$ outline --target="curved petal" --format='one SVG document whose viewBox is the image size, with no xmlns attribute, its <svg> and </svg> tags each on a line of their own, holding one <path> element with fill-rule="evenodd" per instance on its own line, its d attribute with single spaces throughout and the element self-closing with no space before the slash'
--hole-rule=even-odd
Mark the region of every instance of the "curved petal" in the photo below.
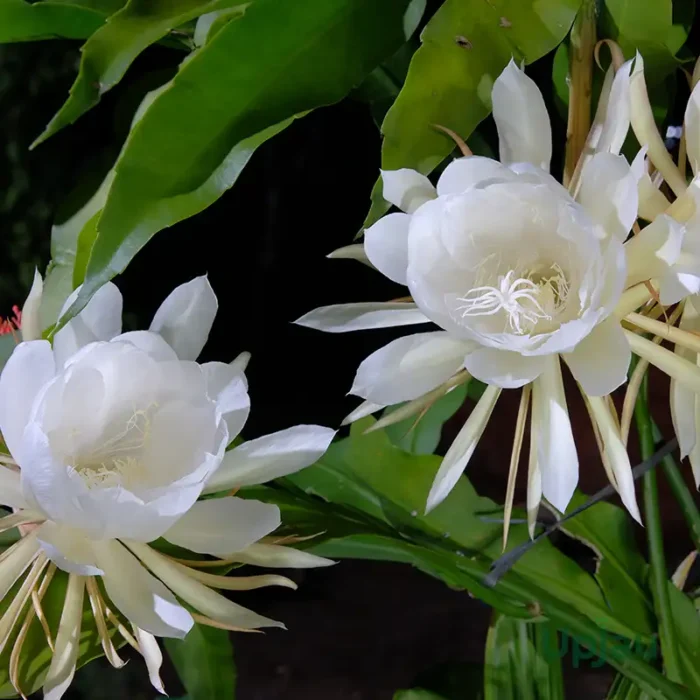
<svg viewBox="0 0 700 700">
<path fill-rule="evenodd" d="M 380 272 L 393 281 L 403 285 L 406 285 L 406 274 L 408 263 L 408 234 L 411 215 L 399 213 L 393 213 L 383 217 L 373 225 L 366 229 L 364 235 L 364 249 L 368 259 Z"/>
<path fill-rule="evenodd" d="M 41 525 L 37 532 L 38 541 L 47 557 L 61 569 L 69 573 L 88 576 L 102 575 L 103 571 L 96 566 L 96 558 L 91 543 L 82 532 L 66 526 L 59 525 L 51 521 L 47 521 Z"/>
<path fill-rule="evenodd" d="M 116 540 L 107 540 L 95 544 L 98 565 L 104 572 L 103 581 L 108 596 L 121 613 L 133 624 L 157 636 L 164 637 L 184 638 L 194 624 L 192 616 L 177 601 L 165 585 L 148 572 L 135 556 Z"/>
<path fill-rule="evenodd" d="M 511 60 L 495 82 L 492 90 L 493 116 L 498 130 L 500 159 L 505 165 L 516 162 L 528 162 L 548 171 L 552 153 L 552 142 L 550 121 L 542 95 L 534 82 Z"/>
<path fill-rule="evenodd" d="M 40 309 L 43 291 L 43 280 L 41 275 L 38 270 L 35 270 L 33 282 L 30 291 L 22 309 L 21 316 L 21 333 L 23 341 L 36 340 L 42 339 L 42 331 L 40 317 Z"/>
<path fill-rule="evenodd" d="M 627 272 L 626 289 L 647 279 L 662 277 L 678 259 L 681 253 L 684 235 L 684 227 L 669 216 L 661 215 L 624 244 L 624 249 L 627 265 Z"/>
<path fill-rule="evenodd" d="M 0 504 L 6 506 L 13 508 L 25 508 L 27 504 L 23 495 L 21 485 L 20 472 L 9 469 L 7 466 L 0 465 Z"/>
<path fill-rule="evenodd" d="M 697 83 L 693 89 L 687 104 L 684 120 L 684 134 L 686 141 L 688 159 L 694 174 L 697 175 L 700 167 L 700 88 Z"/>
<path fill-rule="evenodd" d="M 546 356 L 524 356 L 519 353 L 483 347 L 476 350 L 468 355 L 464 362 L 464 366 L 471 375 L 480 381 L 503 388 L 518 388 L 534 380 L 546 367 Z"/>
<path fill-rule="evenodd" d="M 375 352 L 363 361 L 359 367 L 350 393 L 376 403 L 391 405 L 416 398 L 431 390 L 446 381 L 462 367 L 465 356 L 474 346 L 468 342 L 453 338 L 446 331 L 415 334 L 397 339 Z"/>
<path fill-rule="evenodd" d="M 436 475 L 427 498 L 426 513 L 432 510 L 444 500 L 458 481 L 469 461 L 487 424 L 501 391 L 500 387 L 488 386 L 474 408 L 446 454 Z"/>
<path fill-rule="evenodd" d="M 654 185 L 648 172 L 646 153 L 646 148 L 641 148 L 635 157 L 630 166 L 637 180 L 638 200 L 638 217 L 648 221 L 653 221 L 667 210 L 670 205 L 670 203 L 664 194 Z"/>
<path fill-rule="evenodd" d="M 161 694 L 167 695 L 160 677 L 160 670 L 163 660 L 162 652 L 155 637 L 151 634 L 134 625 L 133 630 L 149 674 L 149 679 L 153 687 Z"/>
<path fill-rule="evenodd" d="M 299 425 L 249 441 L 245 442 L 226 453 L 219 469 L 211 476 L 206 485 L 204 493 L 212 493 L 241 486 L 260 484 L 298 471 L 316 462 L 327 450 L 335 434 L 335 430 L 315 425 Z"/>
<path fill-rule="evenodd" d="M 8 360 L 0 376 L 0 428 L 4 441 L 13 457 L 20 465 L 24 461 L 22 451 L 23 435 L 28 422 L 34 401 L 40 391 L 55 375 L 54 355 L 49 342 L 41 340 L 19 343 Z"/>
<path fill-rule="evenodd" d="M 123 298 L 117 287 L 110 282 L 101 287 L 94 295 L 82 311 L 74 318 L 69 321 L 53 338 L 53 347 L 56 358 L 56 366 L 61 367 L 78 350 L 88 344 L 97 341 L 108 341 L 121 333 Z M 63 315 L 78 297 L 81 287 L 78 287 L 68 298 L 64 304 L 59 317 Z"/>
<path fill-rule="evenodd" d="M 115 336 L 110 342 L 126 342 L 145 352 L 154 359 L 160 362 L 174 362 L 178 361 L 177 355 L 173 349 L 164 339 L 160 334 L 150 331 L 132 331 Z"/>
<path fill-rule="evenodd" d="M 164 301 L 156 312 L 149 329 L 160 334 L 175 351 L 178 357 L 183 360 L 194 360 L 198 357 L 206 342 L 218 309 L 218 301 L 206 276 L 200 276 L 176 288 Z"/>
<path fill-rule="evenodd" d="M 532 394 L 533 418 L 538 427 L 538 444 L 537 463 L 541 475 L 543 495 L 561 512 L 565 512 L 578 482 L 578 458 L 567 407 L 562 378 L 559 357 L 555 355 L 547 358 L 548 362 L 545 371 L 534 381 Z"/>
<path fill-rule="evenodd" d="M 83 612 L 83 604 L 85 585 L 85 581 L 83 577 L 75 575 L 69 577 L 57 635 L 55 643 L 55 649 L 47 675 L 43 686 L 44 700 L 60 700 L 68 689 L 74 677 L 79 653 L 79 646 Z"/>
<path fill-rule="evenodd" d="M 241 431 L 247 420 L 250 410 L 250 400 L 247 389 L 247 381 L 242 371 L 234 359 L 233 364 L 228 364 L 216 362 L 206 363 L 201 366 L 205 378 L 207 393 L 211 399 L 215 401 L 220 412 L 228 427 L 228 439 L 230 443 Z"/>
<path fill-rule="evenodd" d="M 604 114 L 600 115 L 602 121 L 600 134 L 595 145 L 597 151 L 619 154 L 630 127 L 630 76 L 632 60 L 628 60 L 615 73 L 604 106 Z M 596 111 L 596 123 L 599 117 Z"/>
<path fill-rule="evenodd" d="M 381 175 L 383 183 L 383 195 L 384 199 L 408 214 L 412 213 L 424 203 L 436 197 L 435 189 L 426 176 L 412 169 L 404 168 L 397 170 L 382 170 Z"/>
<path fill-rule="evenodd" d="M 345 426 L 374 413 L 386 407 L 385 405 L 375 403 L 368 401 L 364 401 L 352 411 L 341 421 L 341 425 Z"/>
<path fill-rule="evenodd" d="M 302 569 L 323 567 L 335 565 L 334 561 L 315 555 L 303 550 L 277 545 L 262 544 L 256 543 L 243 550 L 234 554 L 231 558 L 241 563 L 268 568 L 298 568 Z"/>
<path fill-rule="evenodd" d="M 455 194 L 460 194 L 482 182 L 496 178 L 510 179 L 512 175 L 504 165 L 490 158 L 479 156 L 468 156 L 454 159 L 444 170 L 437 183 L 437 192 L 439 196 Z"/>
<path fill-rule="evenodd" d="M 602 322 L 582 341 L 577 345 L 573 352 L 562 355 L 574 377 L 581 385 L 585 393 L 590 396 L 603 396 L 609 394 L 626 382 L 631 356 L 631 349 L 618 319 L 612 315 Z"/>
<path fill-rule="evenodd" d="M 587 162 L 582 171 L 580 187 L 577 199 L 594 219 L 605 229 L 606 233 L 624 241 L 627 237 L 637 217 L 638 202 L 637 179 L 624 157 L 608 153 L 597 153 Z"/>
<path fill-rule="evenodd" d="M 257 629 L 263 627 L 285 627 L 282 623 L 266 618 L 232 602 L 191 577 L 180 567 L 147 545 L 128 541 L 128 546 L 136 556 L 174 592 L 185 602 L 203 614 L 225 625 L 245 629 Z"/>
<path fill-rule="evenodd" d="M 306 327 L 333 333 L 337 333 L 386 327 L 390 327 L 430 323 L 429 319 L 421 312 L 415 304 L 396 302 L 365 302 L 359 303 L 332 305 L 318 308 L 297 319 L 294 323 Z"/>
<path fill-rule="evenodd" d="M 279 507 L 253 500 L 229 497 L 199 501 L 164 534 L 164 538 L 174 544 L 194 552 L 225 557 L 256 542 L 276 529 L 281 524 Z"/>
</svg>

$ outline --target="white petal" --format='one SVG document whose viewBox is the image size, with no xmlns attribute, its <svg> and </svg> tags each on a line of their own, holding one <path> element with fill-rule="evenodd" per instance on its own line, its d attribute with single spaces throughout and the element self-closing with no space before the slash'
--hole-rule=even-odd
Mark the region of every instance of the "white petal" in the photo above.
<svg viewBox="0 0 700 700">
<path fill-rule="evenodd" d="M 596 151 L 619 154 L 630 127 L 630 75 L 632 60 L 628 60 L 615 73 L 610 92 L 605 105 L 605 113 L 601 131 L 596 146 Z"/>
<path fill-rule="evenodd" d="M 207 482 L 204 493 L 212 493 L 246 485 L 260 484 L 298 471 L 316 462 L 327 450 L 335 434 L 335 430 L 315 425 L 299 425 L 245 442 L 226 453 L 220 467 Z"/>
<path fill-rule="evenodd" d="M 164 534 L 164 538 L 176 545 L 194 552 L 225 557 L 256 542 L 280 526 L 280 512 L 277 506 L 256 501 L 230 497 L 199 501 L 173 526 Z"/>
<path fill-rule="evenodd" d="M 700 167 L 700 88 L 698 83 L 693 89 L 687 105 L 684 120 L 684 132 L 686 143 L 688 159 L 690 163 L 693 173 L 697 175 Z"/>
<path fill-rule="evenodd" d="M 567 407 L 559 359 L 557 355 L 548 357 L 548 366 L 533 384 L 532 398 L 533 404 L 533 418 L 538 424 L 538 449 L 537 462 L 541 474 L 543 495 L 560 511 L 564 513 L 578 483 L 578 458 Z"/>
<path fill-rule="evenodd" d="M 415 304 L 396 302 L 368 302 L 364 303 L 343 304 L 320 307 L 306 314 L 295 321 L 297 325 L 333 333 L 380 328 L 420 324 L 430 322 Z"/>
<path fill-rule="evenodd" d="M 360 405 L 348 414 L 341 423 L 341 425 L 348 425 L 354 422 L 385 408 L 385 405 L 367 401 L 363 401 Z"/>
<path fill-rule="evenodd" d="M 78 656 L 82 619 L 85 581 L 81 576 L 71 575 L 69 577 L 57 635 L 55 642 L 55 649 L 43 687 L 44 695 L 44 700 L 60 700 L 72 682 L 75 673 Z"/>
<path fill-rule="evenodd" d="M 359 367 L 350 393 L 376 403 L 391 405 L 416 398 L 440 385 L 461 369 L 465 356 L 474 347 L 469 342 L 454 338 L 444 331 L 414 334 L 397 339 L 375 352 L 363 361 Z"/>
<path fill-rule="evenodd" d="M 527 486 L 526 504 L 528 527 L 528 531 L 531 538 L 534 538 L 540 504 L 542 497 L 542 478 L 539 466 L 539 447 L 540 435 L 542 430 L 541 421 L 541 416 L 533 410 L 531 425 L 528 475 Z"/>
<path fill-rule="evenodd" d="M 110 342 L 126 342 L 144 351 L 154 359 L 160 362 L 177 362 L 178 358 L 176 353 L 160 334 L 150 331 L 131 331 L 114 337 Z"/>
<path fill-rule="evenodd" d="M 37 538 L 46 556 L 61 569 L 70 573 L 87 576 L 101 575 L 103 571 L 96 565 L 96 557 L 90 542 L 81 531 L 65 526 L 59 525 L 51 521 L 46 521 L 37 531 Z"/>
<path fill-rule="evenodd" d="M 452 161 L 445 169 L 438 180 L 437 189 L 438 195 L 460 194 L 482 182 L 496 178 L 509 178 L 510 174 L 507 168 L 497 161 L 481 156 L 466 156 Z"/>
<path fill-rule="evenodd" d="M 163 660 L 162 652 L 156 639 L 153 635 L 136 626 L 133 626 L 134 633 L 149 674 L 149 679 L 153 687 L 160 693 L 166 695 L 162 681 L 160 677 L 160 670 Z"/>
<path fill-rule="evenodd" d="M 577 198 L 594 220 L 602 226 L 608 235 L 612 235 L 622 241 L 626 239 L 637 217 L 638 200 L 637 179 L 624 157 L 610 153 L 597 153 L 587 162 L 582 171 L 580 187 Z"/>
<path fill-rule="evenodd" d="M 200 276 L 176 288 L 165 300 L 156 312 L 149 330 L 160 333 L 182 360 L 194 360 L 198 357 L 206 342 L 218 309 L 218 301 L 206 276 Z"/>
<path fill-rule="evenodd" d="M 398 170 L 382 170 L 381 175 L 383 183 L 383 195 L 384 199 L 408 214 L 412 213 L 424 203 L 436 197 L 435 189 L 426 176 L 412 169 L 403 168 Z"/>
<path fill-rule="evenodd" d="M 40 317 L 40 308 L 42 299 L 43 287 L 43 281 L 41 275 L 37 269 L 35 272 L 32 286 L 22 309 L 21 322 L 21 333 L 23 341 L 36 340 L 41 339 L 42 335 L 42 331 Z"/>
<path fill-rule="evenodd" d="M 70 321 L 54 336 L 53 347 L 56 357 L 56 363 L 59 368 L 78 350 L 88 344 L 97 341 L 108 341 L 121 333 L 123 299 L 116 285 L 110 282 L 101 287 L 94 295 L 82 311 Z M 79 286 L 68 298 L 64 304 L 60 316 L 64 314 L 77 298 L 81 288 Z"/>
<path fill-rule="evenodd" d="M 20 475 L 19 472 L 12 470 L 5 466 L 0 465 L 0 504 L 14 508 L 26 508 L 26 502 L 22 492 Z"/>
<path fill-rule="evenodd" d="M 7 448 L 18 463 L 23 463 L 22 446 L 22 439 L 30 414 L 34 400 L 39 392 L 54 376 L 55 372 L 54 356 L 49 341 L 38 340 L 19 343 L 8 360 L 0 376 L 0 430 Z"/>
<path fill-rule="evenodd" d="M 641 516 L 637 505 L 633 475 L 628 453 L 620 437 L 619 431 L 610 412 L 606 400 L 600 397 L 588 397 L 592 415 L 597 425 L 608 461 L 611 466 L 622 502 L 635 520 L 641 524 Z"/>
<path fill-rule="evenodd" d="M 675 271 L 671 269 L 659 278 L 659 302 L 665 306 L 675 304 L 690 295 L 694 295 L 700 293 L 700 268 L 696 274 L 689 274 Z"/>
<path fill-rule="evenodd" d="M 493 114 L 498 131 L 500 159 L 505 165 L 516 162 L 529 162 L 545 170 L 549 170 L 552 151 L 551 129 L 549 117 L 541 94 L 535 83 L 511 61 L 494 83 L 492 92 Z"/>
<path fill-rule="evenodd" d="M 524 356 L 519 353 L 491 348 L 482 347 L 469 354 L 464 361 L 464 366 L 471 375 L 480 381 L 498 386 L 502 388 L 518 388 L 532 381 L 544 370 L 546 363 L 546 356 Z"/>
<path fill-rule="evenodd" d="M 393 281 L 406 286 L 406 275 L 408 263 L 408 234 L 411 215 L 399 213 L 392 213 L 383 217 L 373 225 L 366 229 L 364 233 L 364 249 L 368 259 L 380 272 Z"/>
<path fill-rule="evenodd" d="M 698 415 L 696 411 L 696 394 L 684 384 L 675 379 L 671 379 L 670 388 L 670 402 L 671 414 L 675 433 L 678 439 L 682 459 L 691 454 L 697 443 L 697 425 Z M 691 332 L 700 332 L 700 315 L 690 299 L 685 304 L 679 325 L 681 329 Z M 678 356 L 697 364 L 698 354 L 676 343 L 674 350 Z"/>
<path fill-rule="evenodd" d="M 469 461 L 487 424 L 501 391 L 500 387 L 488 386 L 474 408 L 446 454 L 433 482 L 427 501 L 426 512 L 430 511 L 444 500 L 458 481 Z"/>
<path fill-rule="evenodd" d="M 128 546 L 151 571 L 167 584 L 169 588 L 185 602 L 203 614 L 221 623 L 246 629 L 257 629 L 263 627 L 285 627 L 282 623 L 264 617 L 236 604 L 189 576 L 185 571 L 148 546 L 140 543 L 127 542 Z"/>
<path fill-rule="evenodd" d="M 684 234 L 684 227 L 669 216 L 661 215 L 626 242 L 624 248 L 627 265 L 627 288 L 646 280 L 663 276 L 678 259 L 681 253 Z"/>
<path fill-rule="evenodd" d="M 638 217 L 652 222 L 658 216 L 664 213 L 670 205 L 670 203 L 664 194 L 653 184 L 648 172 L 646 153 L 646 148 L 641 148 L 630 166 L 637 179 L 638 199 Z"/>
<path fill-rule="evenodd" d="M 631 357 L 631 349 L 618 320 L 614 315 L 601 322 L 572 352 L 563 355 L 574 377 L 581 385 L 586 394 L 593 396 L 603 396 L 611 393 L 626 381 Z"/>
<path fill-rule="evenodd" d="M 177 601 L 169 590 L 157 579 L 149 573 L 139 561 L 119 542 L 112 540 L 106 540 L 95 545 L 98 564 L 105 572 L 103 580 L 107 595 L 125 617 L 135 625 L 157 636 L 183 638 L 194 624 L 192 617 Z"/>
<path fill-rule="evenodd" d="M 235 558 L 238 562 L 250 565 L 271 568 L 315 568 L 335 565 L 334 561 L 315 555 L 303 550 L 278 545 L 254 544 L 242 551 L 234 554 L 231 558 Z"/>
<path fill-rule="evenodd" d="M 34 530 L 28 535 L 23 537 L 16 543 L 6 550 L 3 554 L 2 566 L 0 566 L 0 599 L 3 599 L 15 583 L 37 556 L 39 551 L 39 547 Z"/>
<path fill-rule="evenodd" d="M 217 362 L 206 363 L 201 366 L 204 374 L 207 393 L 216 403 L 218 408 L 227 424 L 229 434 L 228 438 L 230 443 L 241 431 L 247 420 L 250 410 L 250 400 L 247 389 L 247 382 L 245 376 L 235 361 L 229 365 Z"/>
</svg>

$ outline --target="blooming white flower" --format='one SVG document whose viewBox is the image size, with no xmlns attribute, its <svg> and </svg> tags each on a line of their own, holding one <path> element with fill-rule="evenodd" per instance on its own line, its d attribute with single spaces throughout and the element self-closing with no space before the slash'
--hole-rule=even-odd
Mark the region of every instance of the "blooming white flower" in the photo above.
<svg viewBox="0 0 700 700">
<path fill-rule="evenodd" d="M 194 362 L 207 339 L 218 306 L 207 278 L 201 277 L 175 289 L 157 311 L 149 331 L 121 333 L 122 296 L 112 283 L 101 288 L 81 313 L 58 332 L 52 342 L 31 339 L 18 345 L 0 376 L 0 430 L 10 454 L 0 459 L 0 503 L 18 511 L 0 521 L 0 530 L 31 523 L 32 531 L 4 553 L 0 562 L 0 599 L 28 569 L 27 586 L 19 610 L 43 573 L 58 568 L 71 574 L 61 628 L 45 685 L 45 698 L 61 698 L 74 672 L 82 613 L 82 598 L 85 587 L 96 611 L 107 606 L 92 577 L 100 577 L 113 615 L 120 615 L 135 627 L 136 644 L 152 668 L 154 656 L 152 636 L 184 637 L 197 619 L 240 630 L 282 625 L 235 604 L 207 587 L 236 588 L 294 584 L 280 577 L 254 577 L 232 585 L 226 579 L 197 571 L 147 545 L 160 537 L 188 551 L 222 559 L 269 566 L 320 566 L 330 561 L 259 541 L 280 526 L 278 507 L 229 495 L 198 502 L 201 493 L 222 492 L 292 473 L 316 461 L 329 446 L 334 430 L 306 424 L 247 442 L 225 453 L 226 447 L 242 430 L 250 409 L 245 373 L 247 353 L 228 364 Z M 9 609 L 0 620 L 0 649 L 9 641 L 18 611 Z M 109 659 L 116 658 L 108 636 L 101 638 Z M 180 599 L 199 612 L 195 617 L 180 603 Z"/>
<path fill-rule="evenodd" d="M 512 61 L 493 84 L 493 114 L 499 134 L 500 162 L 475 155 L 459 158 L 446 167 L 435 188 L 425 176 L 409 169 L 383 172 L 384 198 L 403 211 L 386 216 L 365 231 L 364 247 L 368 260 L 387 277 L 409 288 L 412 303 L 342 305 L 315 310 L 298 320 L 299 324 L 332 332 L 433 322 L 441 329 L 402 337 L 369 356 L 359 367 L 351 392 L 365 399 L 369 409 L 416 399 L 451 381 L 463 369 L 489 386 L 446 455 L 427 501 L 429 510 L 445 499 L 471 457 L 502 389 L 532 385 L 534 457 L 531 462 L 529 503 L 535 511 L 542 494 L 558 509 L 565 510 L 578 481 L 578 460 L 564 394 L 560 358 L 564 359 L 585 394 L 624 504 L 639 519 L 629 461 L 604 397 L 624 382 L 632 353 L 615 313 L 627 280 L 624 243 L 637 217 L 637 177 L 619 152 L 629 125 L 629 62 L 608 81 L 608 92 L 594 132 L 598 152 L 585 155 L 572 195 L 548 174 L 552 147 L 549 120 L 542 96 L 534 83 Z"/>
</svg>

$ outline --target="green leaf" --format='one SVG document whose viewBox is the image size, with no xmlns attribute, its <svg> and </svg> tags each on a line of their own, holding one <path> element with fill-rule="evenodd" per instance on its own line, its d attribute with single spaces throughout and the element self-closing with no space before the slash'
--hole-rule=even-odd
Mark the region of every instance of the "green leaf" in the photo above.
<svg viewBox="0 0 700 700">
<path fill-rule="evenodd" d="M 678 14 L 674 21 L 673 0 L 646 0 L 640 3 L 635 0 L 605 0 L 605 9 L 601 18 L 602 29 L 608 36 L 618 42 L 627 58 L 631 58 L 637 50 L 644 56 L 646 82 L 651 86 L 659 83 L 677 67 L 678 63 L 675 55 L 687 38 L 687 22 L 688 10 Z"/>
<path fill-rule="evenodd" d="M 452 139 L 433 128 L 435 124 L 448 127 L 466 139 L 491 110 L 491 89 L 495 80 L 511 58 L 529 63 L 541 57 L 556 47 L 567 34 L 580 4 L 578 0 L 446 0 L 427 25 L 421 36 L 422 45 L 413 58 L 404 87 L 383 123 L 382 169 L 413 168 L 427 175 L 454 149 Z M 377 182 L 372 194 L 372 207 L 364 225 L 369 227 L 390 208 L 381 195 L 381 183 Z"/>
<path fill-rule="evenodd" d="M 693 691 L 693 697 L 700 697 L 700 647 L 698 643 L 700 639 L 700 617 L 691 598 L 669 581 L 668 586 L 668 592 L 671 611 L 675 632 L 677 636 L 684 683 Z"/>
<path fill-rule="evenodd" d="M 89 37 L 104 23 L 105 15 L 88 8 L 77 5 L 57 3 L 46 1 L 29 5 L 25 0 L 0 0 L 0 43 L 19 42 L 58 38 L 75 39 L 83 39 Z"/>
<path fill-rule="evenodd" d="M 203 208 L 184 205 L 204 187 L 215 188 L 217 198 L 223 190 L 217 183 L 226 170 L 227 161 L 245 140 L 276 129 L 298 113 L 340 100 L 382 61 L 405 42 L 404 15 L 409 0 L 306 0 L 298 2 L 256 0 L 241 19 L 227 24 L 204 47 L 186 60 L 173 80 L 157 98 L 133 130 L 116 165 L 116 175 L 99 222 L 97 238 L 90 257 L 84 287 L 64 321 L 79 311 L 99 287 L 123 270 L 136 253 L 158 231 Z M 209 196 L 204 206 L 216 199 Z"/>
<path fill-rule="evenodd" d="M 396 692 L 393 697 L 393 700 L 446 700 L 443 695 L 439 695 L 431 691 L 422 689 L 412 689 L 408 690 L 401 690 Z"/>
<path fill-rule="evenodd" d="M 87 40 L 81 51 L 81 60 L 78 75 L 70 90 L 70 96 L 33 144 L 33 148 L 67 125 L 72 123 L 100 101 L 100 97 L 120 81 L 128 68 L 141 52 L 164 37 L 172 29 L 202 14 L 238 4 L 240 0 L 129 0 L 126 6 L 115 14 Z"/>
<path fill-rule="evenodd" d="M 385 430 L 393 444 L 405 451 L 417 454 L 430 454 L 434 453 L 439 444 L 443 424 L 452 417 L 462 405 L 467 395 L 467 385 L 462 385 L 455 388 L 433 404 L 418 421 L 418 416 L 413 416 L 389 426 Z M 399 407 L 398 406 L 388 409 L 389 413 Z"/>
<path fill-rule="evenodd" d="M 165 646 L 171 658 L 190 700 L 210 700 L 214 698 L 234 699 L 236 695 L 236 668 L 233 656 L 233 649 L 228 632 L 203 625 L 196 624 L 183 640 L 165 639 Z"/>
<path fill-rule="evenodd" d="M 485 652 L 484 700 L 564 700 L 564 694 L 560 654 L 556 629 L 547 624 L 533 625 L 495 613 L 489 628 Z"/>
<path fill-rule="evenodd" d="M 625 618 L 643 620 L 643 628 L 652 630 L 655 623 L 651 598 L 646 586 L 648 567 L 637 546 L 629 518 L 623 510 L 608 503 L 598 503 L 566 522 L 561 528 L 564 532 L 588 545 L 597 555 L 596 578 L 601 587 L 611 611 L 615 613 L 624 610 Z M 573 510 L 582 505 L 588 500 L 587 496 L 577 491 L 570 502 L 569 510 Z"/>
</svg>

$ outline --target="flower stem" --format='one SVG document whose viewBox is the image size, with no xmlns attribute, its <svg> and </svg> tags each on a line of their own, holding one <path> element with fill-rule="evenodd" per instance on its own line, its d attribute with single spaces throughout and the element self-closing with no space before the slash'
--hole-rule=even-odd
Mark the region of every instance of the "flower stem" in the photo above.
<svg viewBox="0 0 700 700">
<path fill-rule="evenodd" d="M 595 0 L 584 0 L 574 23 L 570 37 L 570 83 L 566 149 L 563 179 L 564 185 L 568 187 L 585 144 L 591 123 L 591 107 L 592 77 L 596 31 Z"/>
<path fill-rule="evenodd" d="M 695 548 L 700 552 L 700 512 L 693 496 L 687 486 L 681 472 L 672 455 L 669 455 L 663 459 L 663 464 L 666 476 L 671 487 L 673 493 L 680 506 L 686 520 Z M 655 443 L 660 441 L 662 437 L 661 433 L 656 424 L 652 420 L 652 433 Z"/>
<path fill-rule="evenodd" d="M 668 592 L 668 583 L 669 579 L 665 559 L 662 527 L 659 506 L 656 472 L 652 469 L 643 476 L 643 486 L 645 521 L 650 561 L 650 585 L 658 626 L 659 635 L 666 673 L 669 679 L 676 682 L 681 682 L 681 668 L 677 641 Z M 642 459 L 646 459 L 654 453 L 654 439 L 652 422 L 648 407 L 647 384 L 646 379 L 635 406 L 635 421 L 639 436 Z"/>
</svg>

